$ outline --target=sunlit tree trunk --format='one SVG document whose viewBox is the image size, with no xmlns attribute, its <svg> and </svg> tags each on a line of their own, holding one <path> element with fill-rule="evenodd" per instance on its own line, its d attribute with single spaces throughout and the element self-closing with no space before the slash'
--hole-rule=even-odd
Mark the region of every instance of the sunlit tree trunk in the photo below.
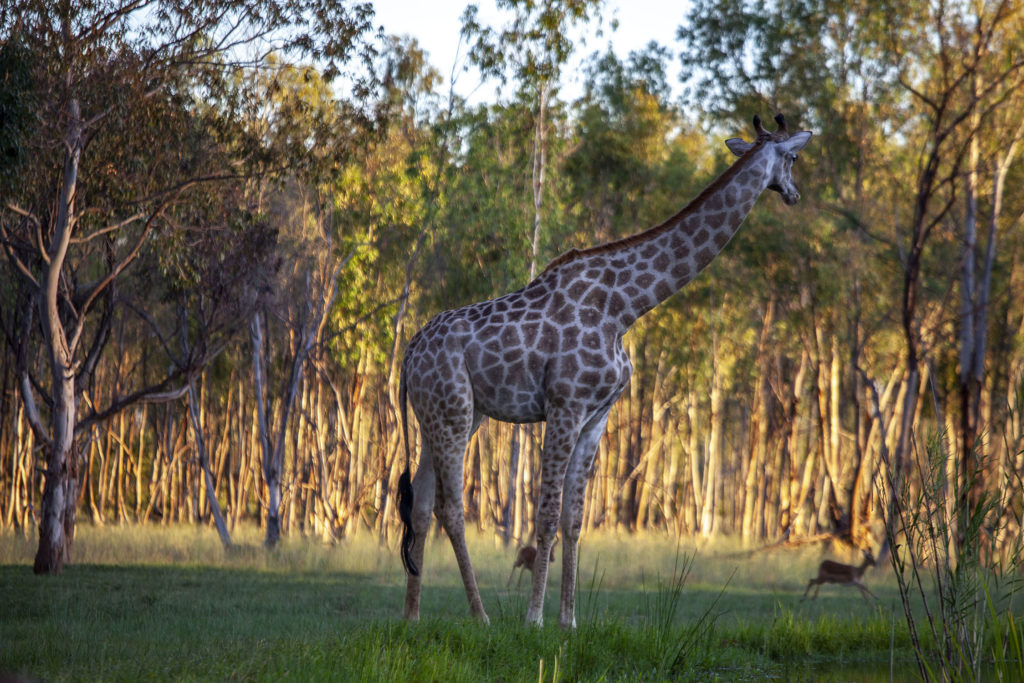
<svg viewBox="0 0 1024 683">
<path fill-rule="evenodd" d="M 712 378 L 710 419 L 706 466 L 704 474 L 704 488 L 700 527 L 702 537 L 709 538 L 720 533 L 721 519 L 720 511 L 725 502 L 718 497 L 722 487 L 724 448 L 724 419 L 725 395 L 722 386 L 722 370 L 716 362 Z"/>
<path fill-rule="evenodd" d="M 764 483 L 767 476 L 767 457 L 769 422 L 770 417 L 768 411 L 771 394 L 768 381 L 770 356 L 768 346 L 771 339 L 775 312 L 775 301 L 772 297 L 766 304 L 763 316 L 757 354 L 757 376 L 753 398 L 753 422 L 751 430 L 751 446 L 749 450 L 749 459 L 744 486 L 743 517 L 741 525 L 741 538 L 745 544 L 761 538 L 763 528 L 757 513 L 758 509 L 763 510 Z"/>
<path fill-rule="evenodd" d="M 802 500 L 800 496 L 799 451 L 799 430 L 797 426 L 806 377 L 810 364 L 810 356 L 808 351 L 804 349 L 791 389 L 786 395 L 784 407 L 785 428 L 780 436 L 780 462 L 779 473 L 781 479 L 779 529 L 784 537 L 792 534 L 796 530 L 796 522 L 799 515 Z"/>
<path fill-rule="evenodd" d="M 280 537 L 281 480 L 283 464 L 283 449 L 278 449 L 272 444 L 267 412 L 266 383 L 266 372 L 264 358 L 264 337 L 262 312 L 256 312 L 253 317 L 250 328 L 253 350 L 253 381 L 256 394 L 256 406 L 262 471 L 267 493 L 265 531 L 265 546 L 274 548 Z M 284 425 L 280 424 L 279 429 L 284 430 Z"/>
<path fill-rule="evenodd" d="M 704 506 L 704 494 L 702 468 L 701 464 L 705 461 L 704 452 L 701 447 L 699 437 L 698 423 L 699 416 L 697 398 L 691 391 L 687 397 L 688 448 L 690 488 L 693 494 L 692 505 L 687 505 L 687 525 L 688 529 L 695 532 L 700 529 L 701 514 Z"/>
<path fill-rule="evenodd" d="M 822 494 L 819 506 L 818 520 L 832 528 L 841 526 L 848 511 L 838 497 L 840 484 L 839 477 L 840 466 L 839 441 L 839 373 L 838 344 L 833 334 L 827 339 L 819 321 L 815 323 L 815 344 L 817 355 L 817 364 L 816 368 L 818 396 L 817 408 L 818 444 L 822 474 Z"/>
</svg>

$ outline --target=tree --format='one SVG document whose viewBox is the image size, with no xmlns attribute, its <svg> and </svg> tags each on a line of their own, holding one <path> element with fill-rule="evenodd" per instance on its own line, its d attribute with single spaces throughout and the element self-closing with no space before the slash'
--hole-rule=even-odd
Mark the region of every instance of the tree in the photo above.
<svg viewBox="0 0 1024 683">
<path fill-rule="evenodd" d="M 911 6 L 904 15 L 892 14 L 888 17 L 890 48 L 900 85 L 908 92 L 924 125 L 904 267 L 902 326 L 906 346 L 907 388 L 902 421 L 894 455 L 898 472 L 909 457 L 922 354 L 922 315 L 920 308 L 929 244 L 947 223 L 959 203 L 962 191 L 965 199 L 961 278 L 960 429 L 961 511 L 977 509 L 982 477 L 976 445 L 981 380 L 984 364 L 984 331 L 987 327 L 987 296 L 984 276 L 980 286 L 974 280 L 979 162 L 978 151 L 983 121 L 990 121 L 1024 92 L 1024 52 L 1020 52 L 1022 13 L 1010 2 L 981 2 L 958 6 L 924 4 Z M 993 205 L 993 226 L 988 239 L 991 255 L 985 256 L 983 268 L 990 274 L 995 251 L 995 226 L 998 222 L 998 199 Z M 1015 125 L 1009 128 L 1011 143 L 1000 161 L 1006 163 L 1014 157 Z M 996 161 L 996 176 L 1001 175 Z"/>
<path fill-rule="evenodd" d="M 543 199 L 547 166 L 548 110 L 551 98 L 557 94 L 562 71 L 575 47 L 571 37 L 571 29 L 599 15 L 602 0 L 547 0 L 537 3 L 530 0 L 500 0 L 499 7 L 515 12 L 512 21 L 498 32 L 478 24 L 476 5 L 469 5 L 462 17 L 462 35 L 473 42 L 469 59 L 486 75 L 499 78 L 503 85 L 510 79 L 515 82 L 524 101 L 534 101 L 536 108 L 531 168 L 534 215 L 529 276 L 532 280 L 536 273 L 541 231 Z"/>
<path fill-rule="evenodd" d="M 119 277 L 142 255 L 153 232 L 173 227 L 165 216 L 188 201 L 194 188 L 240 177 L 240 161 L 259 172 L 253 147 L 236 146 L 232 165 L 214 165 L 226 156 L 205 151 L 238 143 L 217 135 L 230 132 L 200 101 L 218 90 L 225 74 L 243 59 L 260 64 L 264 46 L 323 60 L 329 73 L 337 73 L 356 53 L 372 12 L 369 6 L 294 0 L 231 3 L 162 2 L 155 6 L 111 0 L 89 3 L 18 0 L 0 16 L 0 39 L 5 43 L 18 34 L 31 58 L 30 76 L 35 135 L 24 139 L 25 172 L 6 191 L 0 207 L 0 232 L 9 265 L 28 289 L 25 317 L 37 312 L 39 321 L 24 328 L 41 334 L 42 344 L 25 339 L 23 343 L 44 348 L 48 379 L 38 376 L 30 361 L 20 367 L 22 398 L 37 438 L 48 445 L 38 551 L 33 569 L 38 573 L 59 573 L 69 557 L 74 528 L 78 461 L 74 436 L 84 423 L 102 419 L 137 401 L 165 395 L 175 381 L 197 368 L 176 368 L 160 381 L 114 398 L 104 407 L 87 402 L 90 412 L 81 417 L 79 406 L 108 338 Z"/>
<path fill-rule="evenodd" d="M 602 0 L 499 0 L 498 6 L 515 14 L 510 22 L 498 32 L 477 22 L 477 5 L 469 5 L 462 16 L 462 35 L 472 42 L 469 58 L 485 75 L 499 78 L 502 84 L 512 79 L 518 88 L 521 101 L 535 104 L 531 161 L 531 190 L 533 201 L 533 225 L 529 261 L 529 279 L 533 279 L 537 272 L 542 232 L 543 210 L 548 164 L 549 109 L 552 97 L 557 94 L 562 70 L 575 47 L 570 35 L 572 28 L 589 20 L 592 13 L 599 14 Z M 514 429 L 511 469 L 520 473 L 524 470 L 519 464 L 520 429 Z M 517 510 L 516 501 L 523 474 L 509 480 L 509 506 Z M 519 535 L 521 528 L 509 525 L 506 533 Z M 514 519 L 521 520 L 522 514 L 516 514 Z"/>
<path fill-rule="evenodd" d="M 281 531 L 280 513 L 284 486 L 286 439 L 312 352 L 324 343 L 328 319 L 339 290 L 339 275 L 363 244 L 335 232 L 333 188 L 345 181 L 344 166 L 358 146 L 372 141 L 374 121 L 334 95 L 322 74 L 313 68 L 282 64 L 271 54 L 268 69 L 253 69 L 240 77 L 228 97 L 247 138 L 263 141 L 268 159 L 281 167 L 281 173 L 260 174 L 249 184 L 249 200 L 276 229 L 275 266 L 254 274 L 247 286 L 254 304 L 247 314 L 252 353 L 252 373 L 261 456 L 260 461 L 266 492 L 265 546 L 272 549 L 279 542 Z"/>
</svg>

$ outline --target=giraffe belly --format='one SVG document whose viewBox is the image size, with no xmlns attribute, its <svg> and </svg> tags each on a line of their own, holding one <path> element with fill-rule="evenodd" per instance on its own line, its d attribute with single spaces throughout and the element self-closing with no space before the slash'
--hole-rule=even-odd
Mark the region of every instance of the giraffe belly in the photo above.
<svg viewBox="0 0 1024 683">
<path fill-rule="evenodd" d="M 504 381 L 493 383 L 484 378 L 472 377 L 475 410 L 493 419 L 514 423 L 533 423 L 545 420 L 543 395 L 540 382 Z"/>
</svg>

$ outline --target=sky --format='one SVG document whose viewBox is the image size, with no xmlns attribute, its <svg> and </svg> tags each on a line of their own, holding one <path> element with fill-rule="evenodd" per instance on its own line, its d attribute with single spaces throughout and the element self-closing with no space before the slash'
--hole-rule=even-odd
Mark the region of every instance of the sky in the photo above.
<svg viewBox="0 0 1024 683">
<path fill-rule="evenodd" d="M 582 58 L 596 51 L 603 51 L 609 41 L 618 56 L 624 60 L 632 50 L 639 50 L 652 40 L 668 48 L 674 59 L 668 64 L 669 85 L 678 91 L 680 87 L 678 77 L 679 69 L 675 46 L 677 29 L 689 8 L 689 0 L 606 0 L 604 15 L 605 30 L 603 37 L 595 37 L 591 28 L 585 47 L 577 45 L 570 68 L 566 70 L 562 86 L 562 98 L 572 99 L 581 93 L 582 78 L 576 75 L 578 64 Z M 386 34 L 413 35 L 428 54 L 430 63 L 439 70 L 447 83 L 456 59 L 461 27 L 460 16 L 471 0 L 373 0 L 376 16 L 373 24 L 383 26 Z M 479 88 L 480 78 L 474 73 L 457 73 L 456 92 L 465 97 L 490 99 L 489 85 Z M 498 11 L 494 0 L 477 0 L 480 22 L 497 29 L 506 24 L 507 16 Z M 607 30 L 612 18 L 618 19 L 618 28 L 614 31 Z"/>
</svg>

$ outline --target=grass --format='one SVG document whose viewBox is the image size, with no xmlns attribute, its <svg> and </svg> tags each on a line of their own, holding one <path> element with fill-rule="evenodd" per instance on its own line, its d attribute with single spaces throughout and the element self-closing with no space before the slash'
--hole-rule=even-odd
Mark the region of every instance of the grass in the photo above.
<svg viewBox="0 0 1024 683">
<path fill-rule="evenodd" d="M 513 554 L 482 535 L 469 541 L 492 626 L 484 628 L 470 618 L 458 571 L 447 540 L 433 537 L 428 547 L 421 623 L 409 624 L 401 620 L 405 580 L 397 554 L 365 536 L 328 548 L 310 539 L 288 538 L 273 552 L 262 551 L 257 529 L 237 529 L 234 535 L 242 549 L 226 554 L 210 528 L 81 527 L 79 531 L 73 562 L 60 577 L 36 577 L 30 572 L 35 540 L 0 534 L 0 671 L 53 680 L 410 680 L 415 681 L 544 680 L 760 680 L 769 675 L 786 680 L 888 680 L 891 657 L 906 675 L 913 658 L 899 612 L 897 588 L 883 570 L 868 574 L 866 580 L 880 599 L 880 607 L 869 606 L 854 589 L 824 586 L 818 600 L 799 601 L 820 556 L 804 550 L 743 555 L 728 545 L 680 548 L 667 536 L 590 535 L 582 544 L 576 632 L 557 629 L 558 564 L 549 579 L 545 628 L 524 626 L 528 587 L 505 589 Z"/>
</svg>

